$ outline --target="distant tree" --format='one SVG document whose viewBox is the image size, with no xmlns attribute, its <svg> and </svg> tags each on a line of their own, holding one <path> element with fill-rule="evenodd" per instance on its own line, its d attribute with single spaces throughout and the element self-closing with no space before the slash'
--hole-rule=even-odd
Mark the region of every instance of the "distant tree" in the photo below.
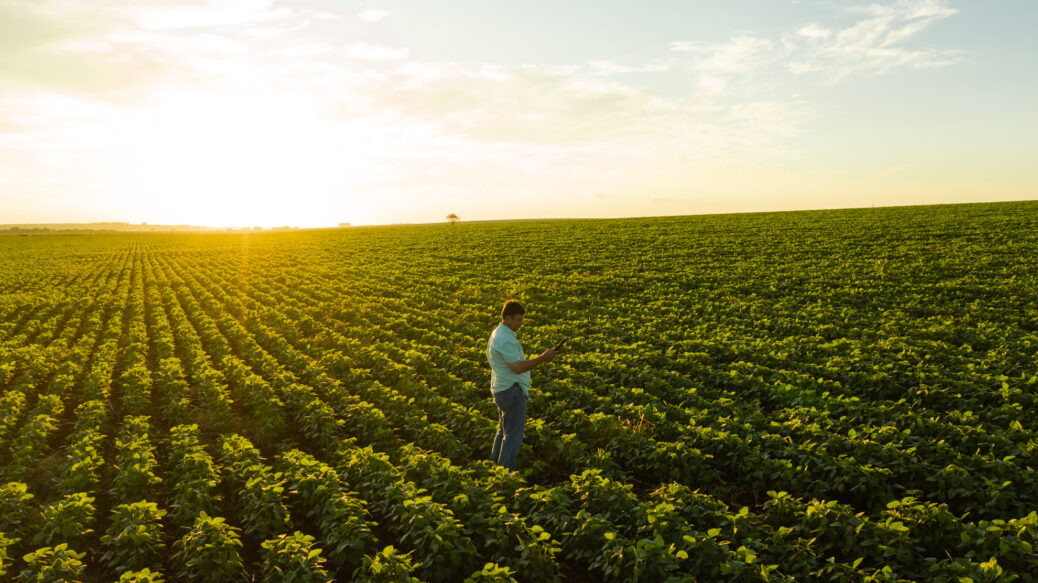
<svg viewBox="0 0 1038 583">
<path fill-rule="evenodd" d="M 447 221 L 452 225 L 460 221 L 460 219 L 458 215 L 454 213 L 451 213 L 446 216 Z"/>
</svg>

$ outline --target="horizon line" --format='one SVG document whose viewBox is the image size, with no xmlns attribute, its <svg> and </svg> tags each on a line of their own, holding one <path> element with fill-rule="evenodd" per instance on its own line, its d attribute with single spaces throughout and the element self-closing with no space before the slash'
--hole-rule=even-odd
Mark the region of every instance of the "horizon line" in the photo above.
<svg viewBox="0 0 1038 583">
<path fill-rule="evenodd" d="M 232 231 L 242 233 L 246 232 L 349 229 L 372 227 L 407 226 L 419 226 L 449 224 L 447 220 L 439 221 L 379 223 L 353 225 L 346 220 L 335 226 L 297 226 L 289 225 L 267 226 L 262 225 L 248 226 L 229 226 L 199 225 L 184 223 L 173 224 L 119 221 L 95 221 L 75 222 L 69 221 L 10 223 L 0 224 L 0 231 L 24 229 L 49 230 L 92 230 L 103 231 L 120 229 L 91 228 L 87 229 L 75 229 L 92 225 L 118 225 L 130 227 L 122 230 L 138 232 L 195 229 L 221 232 Z M 636 215 L 616 217 L 537 217 L 458 220 L 462 223 L 561 221 L 599 221 L 679 217 L 816 212 L 838 210 L 866 210 L 879 208 L 888 209 L 898 208 L 954 206 L 1038 202 L 1036 199 L 1010 199 L 1006 200 L 941 203 L 913 203 L 886 205 L 806 208 L 802 209 L 734 211 L 652 215 Z M 67 226 L 71 228 L 52 228 L 56 226 Z"/>
</svg>

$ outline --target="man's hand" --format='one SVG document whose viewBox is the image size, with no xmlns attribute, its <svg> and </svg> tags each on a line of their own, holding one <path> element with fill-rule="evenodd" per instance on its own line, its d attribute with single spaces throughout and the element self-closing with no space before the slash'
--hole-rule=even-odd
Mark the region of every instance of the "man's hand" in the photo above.
<svg viewBox="0 0 1038 583">
<path fill-rule="evenodd" d="M 532 359 L 513 362 L 507 364 L 514 373 L 519 374 L 529 371 L 541 364 L 552 361 L 558 354 L 558 351 L 551 347 L 538 356 Z"/>
</svg>

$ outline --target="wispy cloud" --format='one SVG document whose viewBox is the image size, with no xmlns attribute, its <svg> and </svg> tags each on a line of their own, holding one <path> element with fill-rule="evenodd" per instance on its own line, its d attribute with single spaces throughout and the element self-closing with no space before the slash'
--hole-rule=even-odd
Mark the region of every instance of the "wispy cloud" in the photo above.
<svg viewBox="0 0 1038 583">
<path fill-rule="evenodd" d="M 864 16 L 856 22 L 841 29 L 814 22 L 799 26 L 775 39 L 740 34 L 723 43 L 708 43 L 689 41 L 675 41 L 669 44 L 673 53 L 691 55 L 691 67 L 699 79 L 698 86 L 707 91 L 718 92 L 726 90 L 730 78 L 776 66 L 797 75 L 818 73 L 828 82 L 836 82 L 855 75 L 888 73 L 903 68 L 927 68 L 953 64 L 963 57 L 961 51 L 909 47 L 909 43 L 934 24 L 957 13 L 945 0 L 898 0 L 895 4 L 859 6 L 847 9 L 849 13 Z"/>
<path fill-rule="evenodd" d="M 411 53 L 407 47 L 392 47 L 384 45 L 368 43 L 357 43 L 349 47 L 347 51 L 350 57 L 361 60 L 375 61 L 404 59 Z"/>
<path fill-rule="evenodd" d="M 126 12 L 137 25 L 148 29 L 159 30 L 236 26 L 267 22 L 285 17 L 293 12 L 287 8 L 276 8 L 273 0 L 199 0 L 195 2 L 143 2 L 130 4 Z"/>
<path fill-rule="evenodd" d="M 881 74 L 904 68 L 925 68 L 949 65 L 959 60 L 963 54 L 959 51 L 928 48 L 910 48 L 907 43 L 938 21 L 958 13 L 942 0 L 900 0 L 892 5 L 873 5 L 851 8 L 850 12 L 865 15 L 864 19 L 842 29 L 832 30 L 815 22 L 783 36 L 783 41 L 790 56 L 786 67 L 795 74 L 822 73 L 830 82 L 861 74 Z"/>
<path fill-rule="evenodd" d="M 715 100 L 722 96 L 733 94 L 733 85 L 740 85 L 740 80 L 755 79 L 753 92 L 759 94 L 760 90 L 761 72 L 766 72 L 772 64 L 783 57 L 783 53 L 776 50 L 775 42 L 765 38 L 749 35 L 737 35 L 724 42 L 718 43 L 694 42 L 671 42 L 670 50 L 683 56 L 685 60 L 685 67 L 693 76 L 700 99 Z"/>
<path fill-rule="evenodd" d="M 798 36 L 814 40 L 824 40 L 829 38 L 833 35 L 833 31 L 817 23 L 811 23 L 796 30 L 795 34 Z"/>
<path fill-rule="evenodd" d="M 658 59 L 648 63 L 635 65 L 625 64 L 612 60 L 600 60 L 588 61 L 587 64 L 597 75 L 614 75 L 632 73 L 657 73 L 669 71 L 672 68 L 670 64 L 662 60 Z"/>
<path fill-rule="evenodd" d="M 358 18 L 364 21 L 373 23 L 380 22 L 390 15 L 388 11 L 377 9 L 367 9 L 358 13 Z"/>
<path fill-rule="evenodd" d="M 758 67 L 762 62 L 775 58 L 773 53 L 774 43 L 768 39 L 747 35 L 738 35 L 723 43 L 708 43 L 676 42 L 671 44 L 671 51 L 693 53 L 694 65 L 697 70 L 714 73 L 741 73 Z"/>
</svg>

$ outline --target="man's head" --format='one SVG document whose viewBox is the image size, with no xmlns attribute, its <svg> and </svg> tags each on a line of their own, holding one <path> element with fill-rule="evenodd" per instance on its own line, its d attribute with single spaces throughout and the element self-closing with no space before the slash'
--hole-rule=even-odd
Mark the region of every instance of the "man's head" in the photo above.
<svg viewBox="0 0 1038 583">
<path fill-rule="evenodd" d="M 517 331 L 523 324 L 524 315 L 526 310 L 517 300 L 511 299 L 506 301 L 502 309 L 501 316 L 502 322 L 513 331 Z"/>
</svg>

